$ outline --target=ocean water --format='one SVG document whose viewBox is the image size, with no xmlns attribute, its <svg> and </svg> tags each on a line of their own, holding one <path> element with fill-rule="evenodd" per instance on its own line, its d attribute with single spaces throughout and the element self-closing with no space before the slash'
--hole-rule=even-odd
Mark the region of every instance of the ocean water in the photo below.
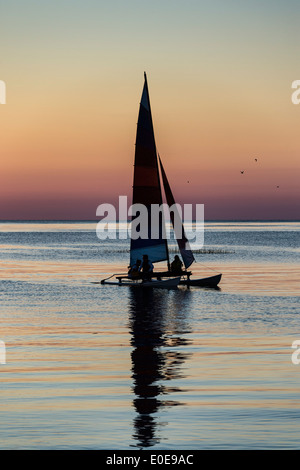
<svg viewBox="0 0 300 470">
<path fill-rule="evenodd" d="M 221 272 L 223 276 L 218 289 L 180 287 L 176 290 L 148 289 L 102 285 L 98 281 L 114 273 L 126 272 L 129 254 L 127 240 L 100 241 L 96 235 L 96 222 L 1 222 L 0 229 L 0 340 L 5 343 L 6 364 L 0 364 L 0 449 L 183 449 L 299 449 L 300 411 L 299 393 L 300 365 L 292 363 L 293 342 L 300 339 L 300 222 L 209 222 L 205 224 L 205 243 L 202 251 L 196 245 L 196 262 L 192 269 L 195 277 Z"/>
</svg>

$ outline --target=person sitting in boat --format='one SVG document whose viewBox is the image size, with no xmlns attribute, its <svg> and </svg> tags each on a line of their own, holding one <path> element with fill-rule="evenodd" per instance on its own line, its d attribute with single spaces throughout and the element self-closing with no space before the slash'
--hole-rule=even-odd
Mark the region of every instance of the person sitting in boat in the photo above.
<svg viewBox="0 0 300 470">
<path fill-rule="evenodd" d="M 180 273 L 182 272 L 182 268 L 183 264 L 178 255 L 175 255 L 173 262 L 171 264 L 171 272 L 174 273 Z"/>
<path fill-rule="evenodd" d="M 139 276 L 140 271 L 141 267 L 141 260 L 138 259 L 134 265 L 129 267 L 128 276 L 128 277 L 133 278 L 138 278 Z"/>
<path fill-rule="evenodd" d="M 140 267 L 140 271 L 144 280 L 151 280 L 151 276 L 153 272 L 154 267 L 152 263 L 148 258 L 148 255 L 143 255 L 143 261 Z"/>
</svg>

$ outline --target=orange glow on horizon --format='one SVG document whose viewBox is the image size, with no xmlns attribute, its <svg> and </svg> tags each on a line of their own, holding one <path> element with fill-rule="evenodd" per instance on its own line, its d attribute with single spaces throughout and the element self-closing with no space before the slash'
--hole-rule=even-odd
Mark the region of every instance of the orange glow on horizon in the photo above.
<svg viewBox="0 0 300 470">
<path fill-rule="evenodd" d="M 2 34 L 8 46 L 1 56 L 3 60 L 2 67 L 7 90 L 7 103 L 0 106 L 1 132 L 0 219 L 53 217 L 58 206 L 61 218 L 88 218 L 95 212 L 94 201 L 110 202 L 120 195 L 131 195 L 136 124 L 143 83 L 143 70 L 147 71 L 156 142 L 176 199 L 206 203 L 206 213 L 222 219 L 224 212 L 233 219 L 241 216 L 234 203 L 237 199 L 245 201 L 245 217 L 267 218 L 277 210 L 279 219 L 299 217 L 299 107 L 291 103 L 291 84 L 297 77 L 297 67 L 294 60 L 297 42 L 284 35 L 278 39 L 278 29 L 284 12 L 274 11 L 272 18 L 266 10 L 253 11 L 246 6 L 220 7 L 224 15 L 219 23 L 214 8 L 207 6 L 201 14 L 203 21 L 202 29 L 186 9 L 173 11 L 176 26 L 162 20 L 169 18 L 169 10 L 161 3 L 161 15 L 156 20 L 158 31 L 156 37 L 147 38 L 141 48 L 138 18 L 144 7 L 132 17 L 124 10 L 124 24 L 115 18 L 118 28 L 99 26 L 99 11 L 110 18 L 115 16 L 109 4 L 105 13 L 96 4 L 90 12 L 80 7 L 70 19 L 58 4 L 47 18 L 48 6 L 35 6 L 36 23 L 29 15 L 24 23 L 9 5 L 3 8 L 8 20 Z M 289 15 L 289 34 L 298 29 Z M 186 14 L 189 19 L 180 35 L 180 24 Z M 70 213 L 70 204 L 77 204 L 78 210 Z M 198 15 L 200 6 L 193 5 Z M 277 184 L 281 191 L 274 194 Z M 246 170 L 242 180 L 240 170 Z M 55 25 L 56 35 L 51 34 Z"/>
</svg>

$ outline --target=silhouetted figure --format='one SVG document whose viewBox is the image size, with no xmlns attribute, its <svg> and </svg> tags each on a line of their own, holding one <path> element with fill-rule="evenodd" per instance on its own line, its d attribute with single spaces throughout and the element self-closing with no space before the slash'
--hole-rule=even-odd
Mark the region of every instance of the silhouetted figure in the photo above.
<svg viewBox="0 0 300 470">
<path fill-rule="evenodd" d="M 148 258 L 148 255 L 143 255 L 143 261 L 140 268 L 140 271 L 144 280 L 151 280 L 151 276 L 153 272 L 154 267 L 152 263 Z"/>
<path fill-rule="evenodd" d="M 178 255 L 175 255 L 173 262 L 171 264 L 171 272 L 174 273 L 180 273 L 182 272 L 182 268 L 183 264 Z"/>
<path fill-rule="evenodd" d="M 129 267 L 128 275 L 129 277 L 135 279 L 133 278 L 138 278 L 140 274 L 141 264 L 141 260 L 138 259 L 135 264 L 131 267 Z"/>
</svg>

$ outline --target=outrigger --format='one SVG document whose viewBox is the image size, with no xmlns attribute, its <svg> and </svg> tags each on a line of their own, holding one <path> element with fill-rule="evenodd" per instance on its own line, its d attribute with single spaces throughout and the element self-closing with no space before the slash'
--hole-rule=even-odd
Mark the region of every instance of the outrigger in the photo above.
<svg viewBox="0 0 300 470">
<path fill-rule="evenodd" d="M 158 230 L 159 237 L 151 238 L 151 217 L 148 224 L 148 237 L 135 239 L 131 238 L 130 253 L 130 266 L 147 254 L 152 263 L 167 261 L 167 271 L 151 272 L 145 280 L 142 274 L 133 278 L 130 274 L 114 274 L 107 278 L 102 280 L 100 284 L 110 284 L 123 286 L 173 288 L 179 285 L 206 287 L 217 287 L 223 274 L 218 274 L 210 277 L 195 279 L 191 279 L 192 272 L 187 270 L 195 260 L 195 259 L 185 234 L 182 222 L 179 237 L 175 230 L 175 236 L 185 268 L 177 272 L 172 272 L 170 266 L 168 245 L 165 233 L 165 222 L 163 217 L 160 217 Z M 137 128 L 135 152 L 133 192 L 132 204 L 141 204 L 148 209 L 148 214 L 151 214 L 151 205 L 162 205 L 161 179 L 163 186 L 168 207 L 177 207 L 160 157 L 157 153 L 155 140 L 146 73 L 144 73 L 144 85 L 140 104 Z M 173 229 L 175 226 L 174 212 L 169 211 Z M 117 280 L 110 280 L 113 276 Z"/>
</svg>

